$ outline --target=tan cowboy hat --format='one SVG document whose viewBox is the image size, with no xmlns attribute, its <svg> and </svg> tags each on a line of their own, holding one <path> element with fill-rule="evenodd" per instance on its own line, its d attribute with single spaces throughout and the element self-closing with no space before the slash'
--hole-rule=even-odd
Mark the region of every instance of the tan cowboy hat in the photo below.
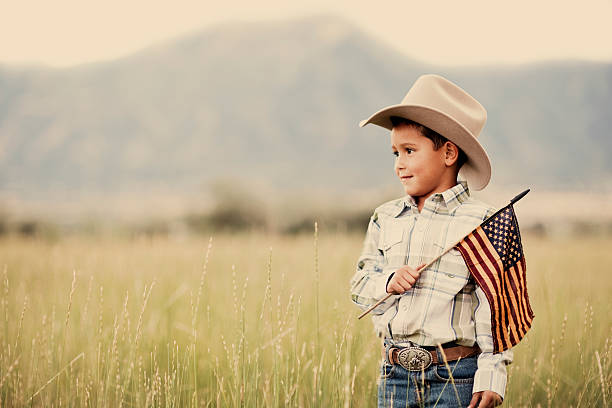
<svg viewBox="0 0 612 408">
<path fill-rule="evenodd" d="M 419 77 L 410 89 L 400 104 L 392 105 L 382 109 L 375 113 L 367 119 L 360 122 L 358 126 L 362 127 L 369 123 L 375 124 L 391 130 L 392 128 L 391 116 L 400 116 L 417 122 L 437 132 L 454 143 L 466 153 L 468 159 L 461 168 L 459 172 L 467 181 L 470 188 L 474 190 L 481 190 L 489 183 L 491 176 L 491 166 L 489 158 L 484 148 L 477 139 L 486 122 L 487 114 L 485 109 L 478 101 L 457 85 L 443 77 L 435 74 L 427 74 Z"/>
</svg>

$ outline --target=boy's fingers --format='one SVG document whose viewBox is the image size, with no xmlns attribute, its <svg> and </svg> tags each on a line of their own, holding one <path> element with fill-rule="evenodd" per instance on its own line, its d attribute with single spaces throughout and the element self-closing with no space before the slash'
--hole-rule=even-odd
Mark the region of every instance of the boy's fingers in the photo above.
<svg viewBox="0 0 612 408">
<path fill-rule="evenodd" d="M 405 265 L 397 270 L 394 275 L 391 279 L 388 286 L 389 291 L 398 294 L 404 293 L 413 287 L 420 275 L 420 271 L 412 267 Z M 421 268 L 427 264 L 423 263 L 416 268 Z"/>
<path fill-rule="evenodd" d="M 411 288 L 414 282 L 416 281 L 410 274 L 396 273 L 389 283 L 388 288 L 391 291 L 395 292 L 396 294 L 403 293 Z"/>
<path fill-rule="evenodd" d="M 400 283 L 401 283 L 403 288 L 407 291 L 410 287 L 411 288 L 415 281 L 411 276 L 403 276 Z"/>
<path fill-rule="evenodd" d="M 492 391 L 484 391 L 481 396 L 481 400 L 479 406 L 478 404 L 478 408 L 484 408 L 493 407 L 497 406 L 501 404 L 501 397 L 496 393 Z"/>
<path fill-rule="evenodd" d="M 419 277 L 419 272 L 413 269 L 408 269 L 401 275 L 405 278 L 406 278 L 408 282 L 412 285 Z"/>
<path fill-rule="evenodd" d="M 411 268 L 407 271 L 409 275 L 416 279 L 419 277 L 421 272 L 419 270 Z"/>
<path fill-rule="evenodd" d="M 392 284 L 389 285 L 389 289 L 395 294 L 400 294 L 405 292 L 406 290 L 401 283 L 402 282 L 397 281 Z"/>
<path fill-rule="evenodd" d="M 482 392 L 477 392 L 475 393 L 474 393 L 469 405 L 468 408 L 476 408 L 477 404 L 479 401 L 482 394 Z"/>
<path fill-rule="evenodd" d="M 399 278 L 403 280 L 409 281 L 413 279 L 414 279 L 414 277 L 412 273 L 408 270 L 404 271 L 400 274 Z"/>
<path fill-rule="evenodd" d="M 402 294 L 408 290 L 409 288 L 404 287 L 404 285 L 402 284 L 398 284 L 398 294 Z"/>
<path fill-rule="evenodd" d="M 399 276 L 394 285 L 396 291 L 401 292 L 405 291 L 404 285 L 405 287 L 404 281 L 405 280 L 400 277 Z"/>
<path fill-rule="evenodd" d="M 491 406 L 492 406 L 492 398 L 487 393 L 483 393 L 482 398 L 479 405 L 477 406 L 480 408 L 487 408 Z"/>
<path fill-rule="evenodd" d="M 416 274 L 413 274 L 414 277 L 417 278 L 419 277 L 422 271 L 422 269 L 426 264 L 427 263 L 423 263 L 420 265 L 414 270 Z"/>
</svg>

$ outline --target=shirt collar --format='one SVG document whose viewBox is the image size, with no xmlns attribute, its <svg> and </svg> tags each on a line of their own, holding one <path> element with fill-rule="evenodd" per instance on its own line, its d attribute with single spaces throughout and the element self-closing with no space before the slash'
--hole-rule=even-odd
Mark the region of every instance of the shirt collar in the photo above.
<svg viewBox="0 0 612 408">
<path fill-rule="evenodd" d="M 467 181 L 463 180 L 459 180 L 457 184 L 450 188 L 442 192 L 435 193 L 428 197 L 425 203 L 425 207 L 429 201 L 438 202 L 442 202 L 450 212 L 470 197 L 470 191 L 467 184 Z M 406 195 L 402 199 L 399 207 L 394 214 L 394 218 L 401 214 L 406 207 L 413 207 L 417 208 L 417 204 L 414 198 L 410 195 Z"/>
</svg>

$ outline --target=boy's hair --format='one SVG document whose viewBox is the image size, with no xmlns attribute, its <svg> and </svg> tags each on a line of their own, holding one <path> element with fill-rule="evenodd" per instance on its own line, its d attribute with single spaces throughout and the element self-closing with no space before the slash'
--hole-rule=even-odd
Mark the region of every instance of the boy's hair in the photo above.
<svg viewBox="0 0 612 408">
<path fill-rule="evenodd" d="M 434 148 L 436 151 L 445 144 L 449 140 L 435 131 L 417 122 L 403 117 L 395 116 L 389 116 L 393 126 L 394 127 L 400 124 L 404 124 L 415 127 L 421 134 L 429 139 L 433 142 Z M 467 157 L 463 150 L 457 146 L 459 154 L 457 160 L 457 169 L 460 169 L 463 164 L 467 161 Z"/>
</svg>

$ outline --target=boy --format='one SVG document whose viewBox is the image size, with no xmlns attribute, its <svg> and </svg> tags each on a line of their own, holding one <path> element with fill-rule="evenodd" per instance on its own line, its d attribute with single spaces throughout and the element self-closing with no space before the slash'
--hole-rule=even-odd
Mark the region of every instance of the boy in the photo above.
<svg viewBox="0 0 612 408">
<path fill-rule="evenodd" d="M 420 270 L 428 262 L 470 232 L 497 210 L 493 207 L 471 197 L 469 187 L 481 191 L 490 181 L 491 169 L 488 155 L 477 139 L 486 121 L 486 111 L 482 105 L 457 85 L 438 75 L 423 75 L 417 79 L 401 103 L 384 108 L 360 123 L 361 127 L 373 123 L 391 130 L 391 147 L 395 160 L 395 172 L 404 187 L 405 196 L 382 204 L 376 208 L 369 222 L 361 256 L 358 260 L 355 274 L 350 281 L 352 301 L 364 310 L 389 294 L 394 294 L 371 312 L 374 327 L 383 344 L 383 355 L 378 390 L 378 406 L 449 406 L 492 407 L 502 403 L 506 385 L 506 365 L 512 362 L 512 350 L 494 354 L 491 332 L 491 311 L 484 293 L 472 278 L 460 252 L 455 247 L 425 270 Z M 450 374 L 444 362 L 445 357 L 451 370 Z M 457 180 L 461 174 L 466 180 Z"/>
</svg>

